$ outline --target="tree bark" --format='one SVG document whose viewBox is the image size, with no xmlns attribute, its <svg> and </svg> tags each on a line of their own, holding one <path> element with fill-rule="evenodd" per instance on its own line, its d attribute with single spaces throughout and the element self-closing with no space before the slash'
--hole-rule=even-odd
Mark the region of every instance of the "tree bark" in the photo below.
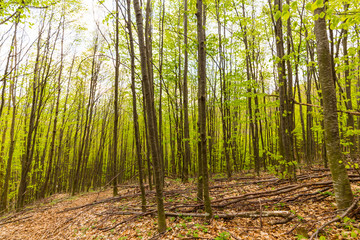
<svg viewBox="0 0 360 240">
<path fill-rule="evenodd" d="M 141 148 L 142 150 L 140 139 L 140 133 L 138 119 L 137 107 L 136 103 L 135 78 L 135 59 L 134 44 L 132 32 L 132 25 L 130 7 L 130 0 L 127 0 L 127 12 L 128 16 L 127 25 L 129 36 L 130 51 L 131 61 L 131 83 L 132 97 L 133 117 L 134 131 L 134 135 L 136 147 L 136 157 L 138 166 L 139 178 L 139 182 L 141 194 L 142 210 L 144 213 L 146 210 L 146 205 L 145 190 L 143 182 L 143 172 L 142 159 Z"/>
<path fill-rule="evenodd" d="M 188 38 L 188 0 L 184 0 L 184 46 L 185 50 L 184 55 L 184 61 L 183 84 L 183 95 L 184 117 L 184 139 L 185 147 L 183 165 L 183 181 L 186 182 L 188 181 L 188 166 L 190 162 L 190 143 L 189 145 L 190 137 L 189 123 L 188 102 Z"/>
<path fill-rule="evenodd" d="M 316 36 L 317 51 L 319 70 L 319 80 L 321 85 L 324 108 L 324 117 L 325 139 L 328 161 L 329 159 L 330 168 L 332 176 L 336 202 L 338 210 L 343 210 L 349 207 L 353 200 L 353 196 L 345 167 L 342 161 L 343 157 L 340 144 L 338 121 L 336 92 L 333 80 L 333 71 L 331 63 L 331 58 L 329 50 L 329 42 L 326 29 L 325 12 L 325 8 L 317 8 L 314 13 L 318 18 L 315 22 L 315 27 L 314 31 Z M 320 14 L 324 14 L 321 18 Z"/>
<path fill-rule="evenodd" d="M 212 211 L 210 203 L 208 176 L 207 155 L 207 148 L 206 125 L 206 61 L 205 38 L 204 19 L 203 0 L 197 0 L 197 14 L 196 12 L 197 20 L 198 49 L 198 126 L 200 138 L 199 141 L 199 164 L 201 168 L 199 166 L 199 175 L 202 180 L 203 188 L 203 196 L 204 200 L 205 212 L 209 214 L 207 218 L 212 218 Z"/>
<path fill-rule="evenodd" d="M 154 97 L 152 88 L 153 84 L 148 73 L 149 66 L 147 66 L 148 61 L 146 52 L 147 52 L 144 41 L 143 26 L 143 18 L 139 2 L 139 0 L 134 0 L 134 7 L 136 19 L 138 34 L 139 47 L 140 51 L 141 72 L 144 89 L 146 104 L 146 114 L 148 118 L 149 135 L 151 151 L 155 174 L 154 173 L 155 178 L 156 198 L 157 203 L 158 221 L 158 231 L 163 233 L 166 229 L 166 224 L 164 208 L 163 197 L 163 190 L 161 184 L 161 157 L 159 153 L 159 144 L 158 139 L 156 115 L 154 103 Z M 147 11 L 149 10 L 147 7 Z"/>
<path fill-rule="evenodd" d="M 349 62 L 348 49 L 347 45 L 348 43 L 348 30 L 345 29 L 344 31 L 342 44 L 343 42 L 343 52 L 345 60 L 344 59 L 345 68 L 344 72 L 345 84 L 346 98 L 347 102 L 346 103 L 346 107 L 348 111 L 352 111 L 353 109 L 352 101 L 351 86 L 352 82 L 352 78 L 350 75 L 349 77 L 350 73 L 349 67 L 350 68 Z M 355 134 L 353 133 L 351 134 L 350 134 L 348 138 L 350 146 L 350 154 L 352 159 L 355 160 L 356 158 L 356 154 L 357 148 Z M 354 130 L 355 124 L 353 115 L 349 114 L 347 114 L 347 126 L 348 130 Z M 349 6 L 347 3 L 344 7 L 344 9 L 346 12 Z"/>
<path fill-rule="evenodd" d="M 113 138 L 113 182 L 112 180 L 113 186 L 113 196 L 116 196 L 118 194 L 117 183 L 117 163 L 118 157 L 117 159 L 118 153 L 117 154 L 118 142 L 118 132 L 119 110 L 119 75 L 119 70 L 120 66 L 119 51 L 119 12 L 120 10 L 119 5 L 119 1 L 115 0 L 116 7 L 115 22 L 115 66 L 114 99 L 114 115 Z"/>
</svg>

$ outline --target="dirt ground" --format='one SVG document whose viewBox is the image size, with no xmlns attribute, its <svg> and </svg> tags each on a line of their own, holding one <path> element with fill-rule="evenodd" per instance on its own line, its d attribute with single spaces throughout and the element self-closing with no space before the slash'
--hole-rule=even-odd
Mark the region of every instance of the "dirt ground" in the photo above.
<svg viewBox="0 0 360 240">
<path fill-rule="evenodd" d="M 0 218 L 0 239 L 26 240 L 55 239 L 205 239 L 223 240 L 228 239 L 303 239 L 307 238 L 325 223 L 336 217 L 336 208 L 330 180 L 329 172 L 325 170 L 315 170 L 299 175 L 297 183 L 280 180 L 273 176 L 268 175 L 261 178 L 251 176 L 239 175 L 231 180 L 219 179 L 210 182 L 214 217 L 210 222 L 206 222 L 204 218 L 186 215 L 194 215 L 203 213 L 202 207 L 196 200 L 196 182 L 192 180 L 185 185 L 178 179 L 166 179 L 165 196 L 165 211 L 184 215 L 167 217 L 167 231 L 160 236 L 157 232 L 156 217 L 154 213 L 156 206 L 154 200 L 154 191 L 147 190 L 147 213 L 141 213 L 139 189 L 135 183 L 128 183 L 119 186 L 119 197 L 112 198 L 112 189 L 99 192 L 86 193 L 71 197 L 67 194 L 58 194 L 37 202 L 20 212 L 12 212 Z M 321 239 L 360 239 L 360 232 L 357 228 L 359 211 L 355 208 L 351 216 L 329 226 L 320 231 Z M 349 175 L 356 198 L 360 190 L 359 184 L 360 178 L 355 175 Z M 259 216 L 221 218 L 224 214 L 251 213 Z M 286 213 L 289 217 L 267 217 L 267 213 L 279 212 Z"/>
</svg>

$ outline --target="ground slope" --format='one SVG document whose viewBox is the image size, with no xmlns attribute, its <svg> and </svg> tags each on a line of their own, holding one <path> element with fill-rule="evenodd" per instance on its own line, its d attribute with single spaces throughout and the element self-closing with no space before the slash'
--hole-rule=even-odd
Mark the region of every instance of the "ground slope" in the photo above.
<svg viewBox="0 0 360 240">
<path fill-rule="evenodd" d="M 167 215 L 168 231 L 161 235 L 157 235 L 156 226 L 154 192 L 147 189 L 148 211 L 141 214 L 139 190 L 136 184 L 125 184 L 119 186 L 119 197 L 112 198 L 110 189 L 104 191 L 88 193 L 72 197 L 66 194 L 59 194 L 38 202 L 19 213 L 10 213 L 0 218 L 0 239 L 32 239 L 36 240 L 45 239 L 156 239 L 297 239 L 310 236 L 318 227 L 337 216 L 333 196 L 329 172 L 324 169 L 320 171 L 311 171 L 299 175 L 297 183 L 280 180 L 273 176 L 258 178 L 243 174 L 231 180 L 217 179 L 211 182 L 211 191 L 214 219 L 208 223 L 203 218 L 202 206 L 196 200 L 196 184 L 192 181 L 187 184 L 183 184 L 177 179 L 166 179 L 165 204 Z M 332 224 L 319 232 L 328 239 L 359 239 L 359 234 L 357 222 L 358 209 L 355 207 L 349 214 L 351 221 L 346 218 L 338 223 Z M 349 174 L 353 190 L 356 195 L 359 191 L 360 177 L 356 174 Z"/>
</svg>

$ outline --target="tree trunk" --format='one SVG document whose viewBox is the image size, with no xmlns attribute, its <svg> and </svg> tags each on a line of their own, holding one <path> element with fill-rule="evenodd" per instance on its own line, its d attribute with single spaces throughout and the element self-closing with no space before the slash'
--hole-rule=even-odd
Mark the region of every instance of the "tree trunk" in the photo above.
<svg viewBox="0 0 360 240">
<path fill-rule="evenodd" d="M 201 168 L 199 168 L 199 174 L 202 179 L 203 188 L 203 196 L 204 200 L 205 212 L 209 214 L 207 218 L 212 218 L 212 211 L 210 203 L 208 176 L 207 155 L 207 148 L 206 125 L 206 65 L 205 34 L 204 23 L 205 21 L 203 1 L 201 0 L 197 0 L 197 14 L 196 12 L 197 20 L 198 50 L 198 126 L 200 138 L 199 141 L 199 166 L 201 163 Z"/>
<path fill-rule="evenodd" d="M 189 123 L 188 102 L 188 38 L 188 32 L 187 34 L 188 26 L 188 0 L 184 0 L 184 46 L 185 50 L 184 57 L 184 62 L 183 85 L 183 91 L 184 121 L 184 139 L 185 147 L 183 165 L 183 182 L 187 182 L 188 180 L 188 166 L 190 162 L 190 143 L 189 145 L 190 137 Z"/>
<path fill-rule="evenodd" d="M 339 210 L 343 210 L 350 206 L 353 200 L 353 196 L 345 167 L 342 161 L 343 157 L 340 144 L 338 121 L 336 92 L 332 74 L 333 74 L 329 49 L 329 42 L 326 29 L 325 12 L 325 8 L 319 8 L 315 10 L 315 15 L 319 15 L 323 13 L 323 17 L 317 16 L 319 17 L 315 22 L 315 27 L 314 31 L 316 36 L 319 71 L 319 80 L 321 85 L 324 108 L 324 117 L 325 139 L 327 154 L 329 161 L 333 182 L 336 202 Z"/>
<path fill-rule="evenodd" d="M 347 45 L 348 41 L 348 30 L 344 30 L 343 41 L 342 40 L 343 46 L 343 52 L 345 60 L 344 62 L 345 66 L 344 75 L 346 87 L 345 86 L 346 96 L 346 101 L 347 99 L 346 107 L 348 111 L 353 111 L 351 91 L 352 77 L 348 76 L 350 75 L 349 67 L 350 69 L 348 51 Z M 350 154 L 352 159 L 355 160 L 356 158 L 356 153 L 357 149 L 355 134 L 353 133 L 348 136 L 348 141 L 350 145 Z M 352 130 L 356 129 L 354 127 L 355 123 L 354 122 L 354 118 L 352 114 L 347 114 L 347 126 L 348 130 Z M 344 7 L 346 12 L 348 8 L 348 4 L 347 3 Z"/>
<path fill-rule="evenodd" d="M 161 159 L 159 152 L 159 146 L 157 128 L 156 115 L 154 103 L 154 97 L 152 89 L 152 85 L 151 80 L 148 75 L 148 70 L 150 66 L 146 66 L 148 62 L 144 40 L 143 29 L 143 18 L 139 2 L 139 0 L 134 0 L 134 9 L 135 11 L 138 34 L 140 54 L 141 66 L 141 72 L 144 89 L 146 104 L 146 113 L 148 117 L 149 136 L 152 158 L 154 166 L 155 176 L 156 199 L 157 203 L 158 221 L 158 231 L 163 233 L 166 229 L 166 224 L 164 208 L 163 197 L 163 190 L 161 184 L 161 167 L 160 163 Z M 149 11 L 149 8 L 146 9 Z"/>
<path fill-rule="evenodd" d="M 119 110 L 119 106 L 118 102 L 119 96 L 119 70 L 120 66 L 119 51 L 119 9 L 120 11 L 119 5 L 119 1 L 115 0 L 116 7 L 115 22 L 115 68 L 114 99 L 114 115 L 113 138 L 113 182 L 112 180 L 113 186 L 113 196 L 116 196 L 118 194 L 117 185 L 117 163 L 118 157 L 117 159 L 118 153 L 117 154 L 118 143 L 118 132 Z"/>
<path fill-rule="evenodd" d="M 286 72 L 284 56 L 285 54 L 283 43 L 283 39 L 282 20 L 280 16 L 276 21 L 275 26 L 276 49 L 277 53 L 278 60 L 277 69 L 278 73 L 279 89 L 279 94 L 280 104 L 279 108 L 280 122 L 279 134 L 280 146 L 280 152 L 283 157 L 283 162 L 282 166 L 283 170 L 283 177 L 290 177 L 291 166 L 293 158 L 291 151 L 292 147 L 291 146 L 292 141 L 291 138 L 291 132 L 289 132 L 290 127 L 289 118 L 290 113 L 288 107 L 290 101 L 288 93 L 288 83 L 286 79 Z M 282 11 L 282 0 L 275 0 L 274 4 L 276 9 Z"/>
<path fill-rule="evenodd" d="M 145 212 L 146 210 L 146 205 L 145 190 L 143 182 L 143 172 L 142 159 L 141 148 L 142 150 L 140 139 L 140 133 L 138 119 L 137 107 L 136 102 L 135 79 L 135 59 L 134 44 L 132 32 L 130 5 L 130 0 L 127 0 L 127 13 L 128 15 L 127 26 L 129 34 L 130 51 L 131 61 L 131 83 L 132 97 L 133 117 L 134 131 L 134 135 L 136 146 L 136 157 L 138 166 L 139 178 L 139 184 L 141 192 L 142 207 L 142 211 Z"/>
</svg>

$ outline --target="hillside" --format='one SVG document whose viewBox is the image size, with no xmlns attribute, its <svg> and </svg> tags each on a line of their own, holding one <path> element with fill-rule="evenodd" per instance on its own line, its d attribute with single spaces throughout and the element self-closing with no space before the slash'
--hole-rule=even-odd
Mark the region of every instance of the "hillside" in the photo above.
<svg viewBox="0 0 360 240">
<path fill-rule="evenodd" d="M 141 213 L 140 202 L 140 192 L 136 184 L 127 183 L 119 186 L 119 197 L 112 197 L 112 189 L 107 189 L 103 191 L 86 193 L 72 197 L 66 194 L 58 194 L 37 202 L 21 211 L 3 216 L 0 220 L 0 239 L 133 239 L 299 239 L 310 236 L 316 229 L 336 216 L 335 202 L 328 171 L 323 169 L 315 170 L 299 175 L 297 183 L 280 180 L 270 175 L 260 178 L 254 177 L 250 174 L 235 177 L 230 182 L 222 178 L 218 178 L 210 182 L 214 218 L 208 223 L 201 216 L 203 207 L 195 201 L 196 191 L 196 183 L 191 181 L 187 184 L 183 184 L 176 179 L 167 178 L 165 189 L 165 208 L 168 215 L 167 219 L 168 229 L 164 234 L 158 236 L 156 228 L 156 218 L 153 214 L 155 209 L 154 192 L 147 189 L 148 208 L 146 213 Z M 328 239 L 356 239 L 360 232 L 352 221 L 345 217 L 345 223 L 333 223 L 319 232 Z M 349 174 L 353 192 L 360 193 L 360 188 L 359 184 L 360 178 L 357 174 Z M 353 219 L 359 217 L 359 209 L 352 208 L 347 215 Z M 276 215 L 282 217 L 267 217 Z"/>
</svg>

